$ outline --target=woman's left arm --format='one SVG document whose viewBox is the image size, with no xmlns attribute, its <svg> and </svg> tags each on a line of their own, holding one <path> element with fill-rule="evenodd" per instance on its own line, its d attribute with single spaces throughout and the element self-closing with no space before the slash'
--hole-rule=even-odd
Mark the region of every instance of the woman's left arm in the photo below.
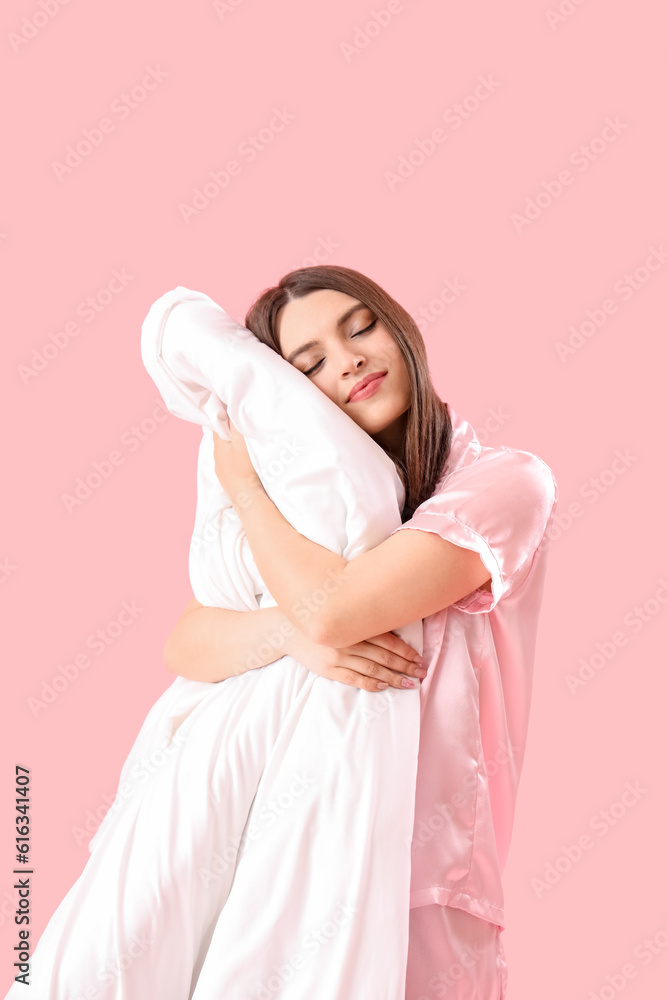
<svg viewBox="0 0 667 1000">
<path fill-rule="evenodd" d="M 424 530 L 397 532 L 378 545 L 349 561 L 297 532 L 268 497 L 250 461 L 244 438 L 231 424 L 231 443 L 214 434 L 215 471 L 241 520 L 259 573 L 283 612 L 312 641 L 336 647 L 348 646 L 423 618 L 463 598 L 491 578 L 478 553 L 449 542 L 436 533 Z"/>
</svg>

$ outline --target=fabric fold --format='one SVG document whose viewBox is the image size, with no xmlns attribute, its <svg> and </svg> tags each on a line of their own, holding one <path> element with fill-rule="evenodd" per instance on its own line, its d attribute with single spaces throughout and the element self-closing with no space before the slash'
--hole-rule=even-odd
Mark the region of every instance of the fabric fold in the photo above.
<svg viewBox="0 0 667 1000">
<path fill-rule="evenodd" d="M 348 1000 L 353 996 L 404 1000 L 409 925 L 410 841 L 413 827 L 420 718 L 420 689 L 369 692 L 318 676 L 288 655 L 278 656 L 274 662 L 213 684 L 177 677 L 151 707 L 123 765 L 115 801 L 91 841 L 88 865 L 48 924 L 34 954 L 34 987 L 14 986 L 6 996 L 55 1000 L 82 995 L 100 1000 L 129 1000 L 158 995 L 164 1000 L 247 1000 L 279 989 L 282 1000 Z M 205 295 L 179 286 L 155 301 L 141 328 L 141 356 L 171 414 L 202 426 L 197 469 L 197 503 L 188 563 L 194 596 L 206 606 L 245 611 L 277 604 L 258 573 L 240 520 L 214 473 L 213 430 L 228 439 L 228 418 L 245 437 L 251 460 L 270 498 L 299 532 L 349 559 L 382 542 L 400 523 L 405 491 L 393 463 L 381 447 L 305 377 Z M 422 621 L 395 630 L 406 641 L 422 653 Z M 119 951 L 130 954 L 135 938 L 147 946 L 123 967 L 111 972 Z"/>
</svg>

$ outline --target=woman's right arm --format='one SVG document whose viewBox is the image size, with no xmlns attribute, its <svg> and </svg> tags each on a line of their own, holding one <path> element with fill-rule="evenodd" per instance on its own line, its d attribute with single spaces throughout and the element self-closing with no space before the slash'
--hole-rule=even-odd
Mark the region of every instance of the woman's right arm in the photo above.
<svg viewBox="0 0 667 1000">
<path fill-rule="evenodd" d="M 276 606 L 245 612 L 204 606 L 193 597 L 184 610 L 178 622 L 165 641 L 163 653 L 165 666 L 169 671 L 189 679 L 213 682 L 220 681 L 274 661 L 287 653 L 285 630 L 294 631 L 294 627 Z"/>
<path fill-rule="evenodd" d="M 193 596 L 164 645 L 164 664 L 169 671 L 192 680 L 217 682 L 272 662 L 285 655 L 291 655 L 309 670 L 327 678 L 371 691 L 389 686 L 404 687 L 403 678 L 409 678 L 415 686 L 424 675 L 415 650 L 398 636 L 388 632 L 345 649 L 337 649 L 312 642 L 276 607 L 240 612 L 201 605 Z"/>
</svg>

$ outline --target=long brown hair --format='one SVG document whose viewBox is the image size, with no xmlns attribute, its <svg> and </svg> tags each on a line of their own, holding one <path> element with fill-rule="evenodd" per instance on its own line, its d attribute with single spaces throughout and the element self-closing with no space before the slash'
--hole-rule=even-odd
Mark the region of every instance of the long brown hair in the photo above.
<svg viewBox="0 0 667 1000">
<path fill-rule="evenodd" d="M 319 265 L 297 269 L 284 275 L 276 286 L 264 290 L 253 303 L 245 318 L 245 325 L 259 340 L 281 354 L 276 328 L 278 311 L 288 302 L 320 289 L 333 289 L 349 295 L 360 301 L 374 313 L 399 346 L 409 374 L 411 404 L 408 412 L 402 457 L 391 454 L 405 489 L 405 503 L 402 513 L 402 521 L 409 519 L 420 504 L 431 496 L 445 464 L 451 447 L 452 425 L 447 404 L 439 398 L 431 382 L 425 345 L 421 334 L 410 314 L 374 281 L 353 269 L 332 265 Z"/>
</svg>

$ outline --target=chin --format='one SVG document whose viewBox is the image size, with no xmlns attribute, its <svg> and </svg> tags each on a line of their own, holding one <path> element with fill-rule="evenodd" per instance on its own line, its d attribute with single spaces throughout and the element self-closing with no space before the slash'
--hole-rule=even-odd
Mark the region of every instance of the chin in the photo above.
<svg viewBox="0 0 667 1000">
<path fill-rule="evenodd" d="M 385 414 L 360 415 L 358 422 L 361 427 L 371 435 L 376 435 L 382 432 L 391 426 L 397 419 L 395 415 L 386 416 Z"/>
</svg>

